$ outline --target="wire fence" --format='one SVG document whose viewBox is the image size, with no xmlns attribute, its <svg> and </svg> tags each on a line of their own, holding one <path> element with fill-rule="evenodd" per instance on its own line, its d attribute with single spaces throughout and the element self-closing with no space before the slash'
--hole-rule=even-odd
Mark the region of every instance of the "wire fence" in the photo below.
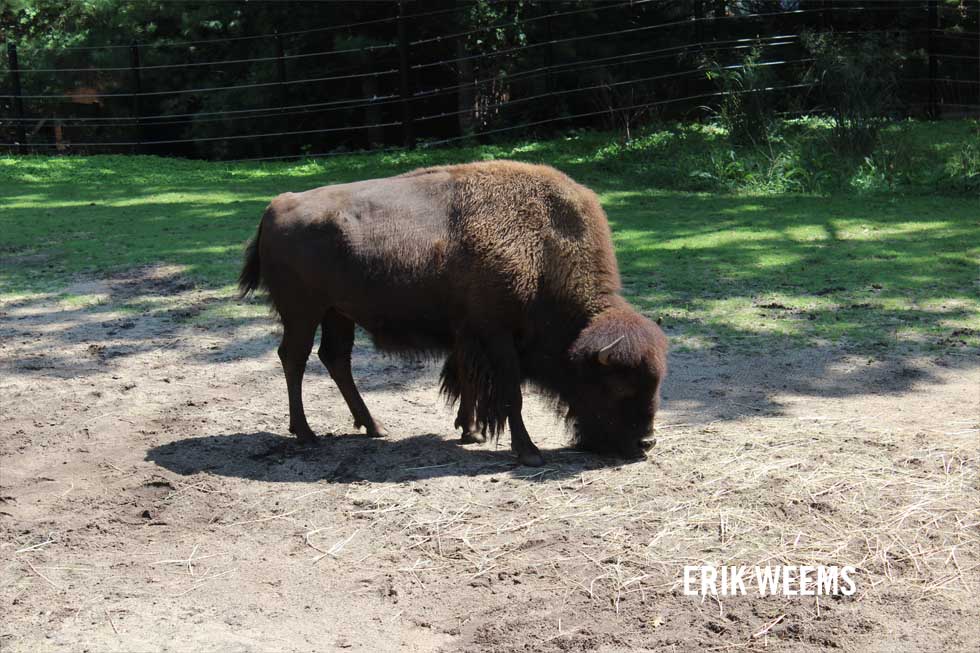
<svg viewBox="0 0 980 653">
<path fill-rule="evenodd" d="M 744 68 L 748 51 L 762 58 L 752 64 L 766 69 L 772 83 L 742 92 L 762 94 L 782 114 L 807 115 L 823 110 L 808 72 L 814 61 L 804 35 L 832 31 L 838 38 L 877 39 L 900 55 L 900 102 L 889 110 L 900 114 L 935 118 L 980 116 L 980 16 L 976 2 L 951 8 L 934 0 L 866 3 L 780 2 L 777 11 L 747 11 L 740 2 L 635 0 L 590 5 L 547 3 L 537 13 L 465 29 L 457 18 L 467 5 L 432 11 L 412 11 L 413 5 L 392 3 L 392 16 L 326 27 L 203 40 L 85 46 L 51 51 L 18 52 L 16 44 L 7 43 L 7 84 L 0 91 L 0 148 L 11 153 L 146 153 L 235 160 L 273 160 L 370 150 L 439 145 L 500 137 L 535 136 L 570 128 L 609 128 L 656 119 L 700 119 L 733 91 L 720 89 L 707 73 Z M 250 56 L 209 57 L 207 49 L 231 44 Z M 312 39 L 320 47 L 305 52 Z"/>
</svg>

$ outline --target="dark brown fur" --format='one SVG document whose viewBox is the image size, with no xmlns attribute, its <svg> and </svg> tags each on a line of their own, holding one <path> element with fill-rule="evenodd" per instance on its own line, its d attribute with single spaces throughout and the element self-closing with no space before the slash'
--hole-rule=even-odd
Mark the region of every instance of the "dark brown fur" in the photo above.
<svg viewBox="0 0 980 653">
<path fill-rule="evenodd" d="M 575 425 L 576 445 L 593 451 L 630 456 L 641 455 L 650 432 L 666 367 L 666 338 L 657 326 L 632 309 L 620 295 L 620 282 L 606 217 L 593 193 L 552 168 L 506 161 L 498 161 L 422 169 L 400 176 L 280 195 L 272 201 L 247 252 L 239 283 L 243 294 L 264 285 L 285 329 L 279 352 L 287 379 L 290 403 L 290 430 L 306 441 L 314 438 L 303 412 L 301 393 L 302 376 L 318 324 L 323 328 L 319 355 L 337 383 L 356 421 L 374 436 L 384 432 L 367 410 L 350 375 L 350 357 L 355 322 L 366 330 L 381 350 L 406 354 L 447 355 L 441 387 L 451 400 L 461 400 L 458 420 L 466 439 L 479 440 L 486 429 L 496 435 L 509 422 L 513 447 L 524 464 L 541 464 L 541 457 L 528 436 L 520 415 L 522 382 L 529 381 L 558 399 Z M 599 351 L 615 342 L 603 357 Z"/>
</svg>

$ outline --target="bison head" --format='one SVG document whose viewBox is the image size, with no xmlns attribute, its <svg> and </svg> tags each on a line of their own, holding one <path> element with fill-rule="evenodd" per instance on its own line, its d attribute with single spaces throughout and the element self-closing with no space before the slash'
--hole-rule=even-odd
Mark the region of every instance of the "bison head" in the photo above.
<svg viewBox="0 0 980 653">
<path fill-rule="evenodd" d="M 581 449 L 630 458 L 642 457 L 652 444 L 653 420 L 658 407 L 660 386 L 666 374 L 667 338 L 657 325 L 621 302 L 596 315 L 579 334 L 568 352 L 576 375 L 565 396 L 568 407 L 568 418 L 573 422 L 575 446 Z"/>
</svg>

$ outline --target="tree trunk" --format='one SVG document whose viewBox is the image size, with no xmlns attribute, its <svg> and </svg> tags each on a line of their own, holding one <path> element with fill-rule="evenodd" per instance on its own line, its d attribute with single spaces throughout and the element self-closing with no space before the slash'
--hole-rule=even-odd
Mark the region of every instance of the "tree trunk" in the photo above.
<svg viewBox="0 0 980 653">
<path fill-rule="evenodd" d="M 457 93 L 458 124 L 459 134 L 463 136 L 471 134 L 473 129 L 476 92 L 474 74 L 474 60 L 470 59 L 457 62 L 458 74 L 457 82 L 460 86 Z M 457 39 L 456 52 L 457 58 L 471 55 L 467 50 L 463 39 Z"/>
<path fill-rule="evenodd" d="M 378 82 L 375 76 L 362 77 L 362 95 L 366 98 L 373 98 L 377 96 L 378 92 Z M 367 131 L 368 147 L 374 147 L 384 144 L 384 127 L 369 127 Z M 382 122 L 380 107 L 376 105 L 369 105 L 365 110 L 366 124 L 371 125 L 376 125 Z"/>
</svg>

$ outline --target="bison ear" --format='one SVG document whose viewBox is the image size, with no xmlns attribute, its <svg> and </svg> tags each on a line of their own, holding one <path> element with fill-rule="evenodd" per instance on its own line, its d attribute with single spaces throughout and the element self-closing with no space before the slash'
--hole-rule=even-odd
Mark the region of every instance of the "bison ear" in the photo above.
<svg viewBox="0 0 980 653">
<path fill-rule="evenodd" d="M 613 348 L 621 342 L 626 336 L 623 334 L 597 351 L 598 362 L 603 365 L 609 365 L 610 361 L 609 360 Z"/>
</svg>

